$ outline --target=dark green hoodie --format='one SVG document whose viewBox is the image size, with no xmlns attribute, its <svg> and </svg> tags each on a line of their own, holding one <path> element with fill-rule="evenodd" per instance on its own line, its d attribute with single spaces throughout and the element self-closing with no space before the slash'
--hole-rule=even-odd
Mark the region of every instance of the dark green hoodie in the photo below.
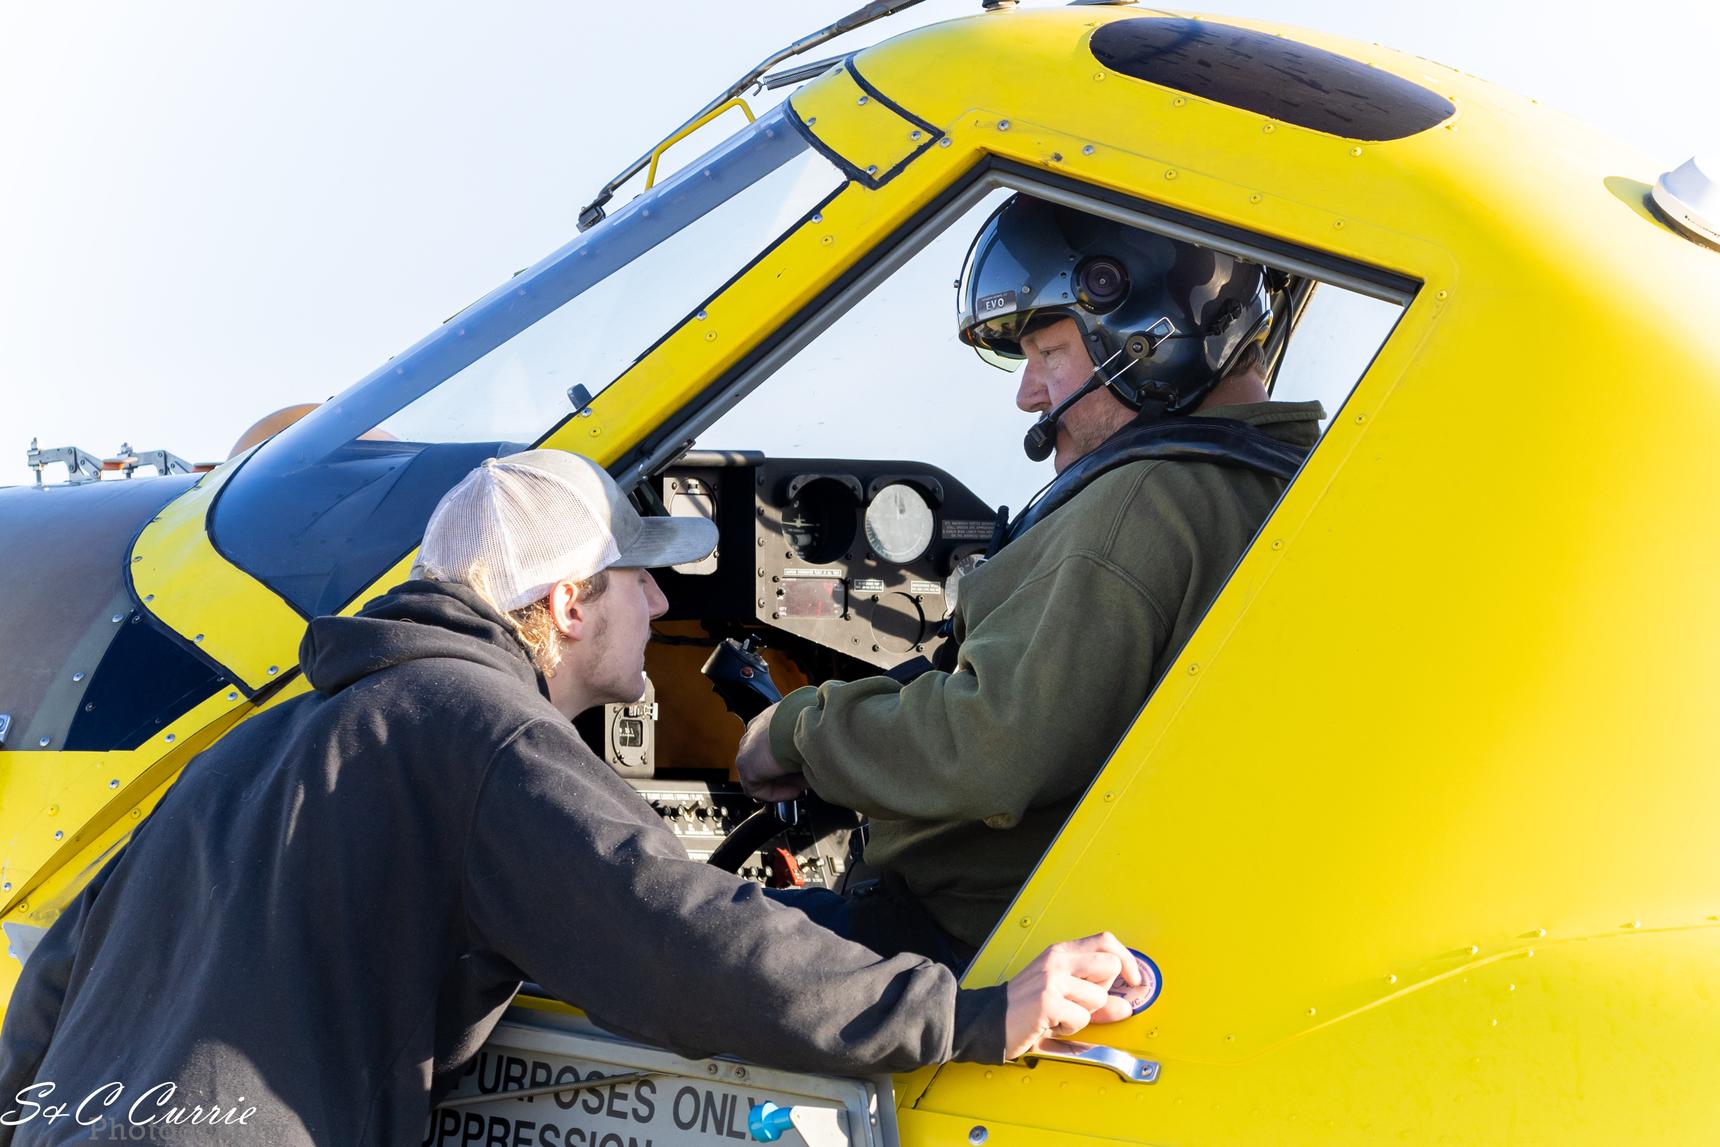
<svg viewBox="0 0 1720 1147">
<path fill-rule="evenodd" d="M 961 646 L 955 671 L 927 673 L 905 686 L 884 676 L 798 689 L 783 700 L 771 722 L 772 752 L 786 767 L 801 770 L 817 795 L 872 818 L 866 861 L 898 875 L 942 928 L 973 948 L 983 942 L 1221 588 L 1285 487 L 1283 481 L 1257 471 L 1208 462 L 1149 460 L 1109 471 L 962 581 L 952 626 Z M 1286 442 L 1311 447 L 1318 438 L 1318 402 L 1214 407 L 1202 414 L 1247 422 Z"/>
<path fill-rule="evenodd" d="M 850 1074 L 903 1070 L 951 1058 L 1002 1060 L 1004 989 L 958 993 L 950 972 L 915 956 L 885 959 L 836 937 L 731 875 L 693 861 L 645 802 L 584 746 L 544 695 L 525 650 L 499 617 L 464 587 L 411 581 L 370 603 L 358 617 L 318 617 L 305 635 L 300 662 L 316 690 L 249 719 L 195 759 L 122 851 L 51 928 L 26 964 L 0 1033 L 0 1113 L 30 1114 L 16 1095 L 34 1081 L 51 1082 L 70 1104 L 111 1080 L 126 1085 L 120 1119 L 137 1094 L 164 1081 L 176 1084 L 175 1103 L 258 1108 L 243 1127 L 174 1126 L 174 1143 L 351 1146 L 420 1143 L 432 1099 L 450 1088 L 524 979 L 535 981 L 612 1030 L 697 1056 L 729 1052 L 776 1067 Z M 0 1145 L 108 1141 L 116 1129 L 39 1118 L 0 1130 Z"/>
</svg>

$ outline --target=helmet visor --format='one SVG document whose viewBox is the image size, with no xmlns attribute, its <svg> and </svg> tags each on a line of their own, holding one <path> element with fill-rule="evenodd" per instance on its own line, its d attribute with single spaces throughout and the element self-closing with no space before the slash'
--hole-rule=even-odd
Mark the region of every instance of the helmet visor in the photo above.
<svg viewBox="0 0 1720 1147">
<path fill-rule="evenodd" d="M 1011 355 L 976 344 L 974 349 L 980 358 L 988 364 L 1001 370 L 1012 373 L 1021 369 L 1025 361 L 1024 357 L 1019 354 Z"/>
<path fill-rule="evenodd" d="M 958 335 L 992 365 L 1008 370 L 1017 369 L 1023 356 L 1018 343 L 1032 309 L 1033 289 L 1029 267 L 999 232 L 999 223 L 1018 200 L 1017 196 L 992 214 L 970 245 L 957 284 Z"/>
<path fill-rule="evenodd" d="M 1074 318 L 1078 325 L 1082 325 L 1076 311 L 1069 307 L 1057 306 L 1020 311 L 976 323 L 962 332 L 962 336 L 987 363 L 1008 371 L 1019 370 L 1027 355 L 1021 348 L 1021 340 L 1033 332 L 1052 325 L 1065 318 Z"/>
<path fill-rule="evenodd" d="M 1025 357 L 1020 347 L 1020 337 L 1025 331 L 1032 312 L 1015 312 L 997 318 L 976 322 L 961 331 L 961 337 L 973 347 L 982 359 L 994 366 L 1012 371 L 1020 367 Z"/>
</svg>

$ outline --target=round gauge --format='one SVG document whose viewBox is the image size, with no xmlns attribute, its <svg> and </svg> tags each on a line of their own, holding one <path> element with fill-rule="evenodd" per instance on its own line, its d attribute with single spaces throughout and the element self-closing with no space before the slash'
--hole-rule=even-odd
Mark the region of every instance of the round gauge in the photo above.
<svg viewBox="0 0 1720 1147">
<path fill-rule="evenodd" d="M 866 538 L 873 551 L 881 558 L 899 565 L 912 562 L 923 554 L 933 539 L 933 513 L 924 496 L 913 487 L 903 483 L 894 483 L 879 490 L 866 508 L 864 521 Z"/>
<path fill-rule="evenodd" d="M 852 488 L 838 478 L 827 476 L 812 476 L 806 480 L 796 479 L 797 487 L 783 515 L 782 524 L 785 538 L 799 560 L 816 565 L 838 562 L 851 547 L 857 523 L 859 495 L 858 485 Z"/>
</svg>

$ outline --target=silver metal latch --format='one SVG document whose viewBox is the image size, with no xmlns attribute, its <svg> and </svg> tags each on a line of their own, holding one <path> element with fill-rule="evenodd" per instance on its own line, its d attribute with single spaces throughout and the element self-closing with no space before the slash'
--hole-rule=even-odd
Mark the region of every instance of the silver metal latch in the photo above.
<svg viewBox="0 0 1720 1147">
<path fill-rule="evenodd" d="M 39 447 L 39 439 L 33 438 L 27 453 L 27 464 L 35 473 L 36 486 L 43 486 L 43 472 L 47 465 L 64 462 L 68 469 L 67 486 L 100 480 L 102 473 L 102 458 L 74 446 L 43 449 Z"/>
<path fill-rule="evenodd" d="M 122 443 L 118 454 L 110 458 L 103 458 L 75 446 L 42 449 L 34 437 L 27 452 L 26 464 L 35 472 L 36 486 L 43 486 L 44 469 L 51 464 L 61 463 L 67 466 L 68 476 L 64 485 L 74 486 L 100 481 L 105 473 L 114 472 L 127 479 L 132 478 L 139 467 L 151 466 L 158 475 L 190 474 L 213 468 L 213 464 L 199 467 L 166 450 L 136 451 L 127 443 Z"/>
<path fill-rule="evenodd" d="M 1039 1059 L 1098 1067 L 1114 1072 L 1124 1082 L 1152 1084 L 1158 1080 L 1161 1065 L 1154 1061 L 1139 1059 L 1115 1048 L 1067 1040 L 1042 1039 L 1038 1047 L 1026 1054 L 1023 1059 Z"/>
</svg>

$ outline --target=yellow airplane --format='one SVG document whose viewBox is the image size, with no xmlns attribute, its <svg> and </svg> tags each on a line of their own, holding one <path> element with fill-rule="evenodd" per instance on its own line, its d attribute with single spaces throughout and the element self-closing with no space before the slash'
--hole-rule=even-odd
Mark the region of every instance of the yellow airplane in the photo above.
<svg viewBox="0 0 1720 1147">
<path fill-rule="evenodd" d="M 673 607 L 650 654 L 651 700 L 593 715 L 587 736 L 704 853 L 751 808 L 730 782 L 735 725 L 698 671 L 720 637 L 762 636 L 780 685 L 874 672 L 936 649 L 939 622 L 996 517 L 979 476 L 901 458 L 929 432 L 981 457 L 1013 448 L 982 424 L 1008 397 L 954 337 L 948 287 L 963 248 L 998 198 L 1019 191 L 1265 263 L 1280 307 L 1269 356 L 1280 395 L 1312 387 L 1331 413 L 1320 443 L 966 976 L 997 984 L 1051 941 L 1108 927 L 1153 956 L 1164 982 L 1153 1007 L 1055 1055 L 1003 1067 L 955 1064 L 879 1081 L 824 1079 L 640 1048 L 596 1030 L 565 1006 L 524 994 L 427 1133 L 426 1143 L 660 1144 L 759 1141 L 872 1144 L 1486 1142 L 1714 1142 L 1720 1129 L 1720 540 L 1720 195 L 1701 163 L 1661 175 L 1627 149 L 1527 100 L 1416 56 L 1277 25 L 1100 5 L 986 12 L 906 33 L 844 57 L 764 74 L 791 56 L 905 5 L 881 2 L 776 54 L 605 188 L 570 241 L 323 406 L 281 417 L 208 474 L 163 462 L 159 477 L 0 491 L 11 560 L 0 575 L 0 906 L 2 999 L 37 937 L 158 801 L 188 760 L 250 714 L 304 691 L 295 656 L 308 616 L 356 609 L 405 576 L 430 508 L 479 459 L 536 444 L 593 456 L 660 512 L 713 516 L 723 537 L 716 557 L 663 579 Z M 729 862 L 770 883 L 828 882 L 844 863 L 834 837 L 804 825 Z M 663 147 L 738 103 L 749 122 L 701 157 L 658 180 Z M 932 419 L 922 380 L 892 391 L 904 357 L 949 370 L 942 408 L 975 409 L 974 426 Z M 926 326 L 881 345 L 872 306 L 922 298 Z M 819 458 L 709 436 L 713 425 L 819 443 Z M 756 120 L 741 94 L 760 82 L 794 91 Z M 612 192 L 644 168 L 649 188 L 605 217 Z"/>
</svg>

